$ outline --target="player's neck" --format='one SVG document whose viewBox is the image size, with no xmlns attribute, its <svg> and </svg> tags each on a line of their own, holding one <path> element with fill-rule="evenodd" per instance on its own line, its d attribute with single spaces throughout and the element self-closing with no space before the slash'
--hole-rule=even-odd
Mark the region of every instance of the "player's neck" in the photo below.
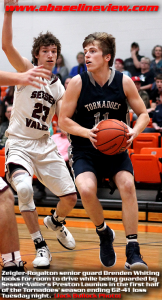
<svg viewBox="0 0 162 300">
<path fill-rule="evenodd" d="M 92 75 L 94 79 L 101 87 L 105 85 L 105 83 L 109 80 L 111 73 L 111 69 L 107 68 L 109 69 L 106 69 L 104 72 L 103 70 L 95 72 L 92 72 Z"/>
</svg>

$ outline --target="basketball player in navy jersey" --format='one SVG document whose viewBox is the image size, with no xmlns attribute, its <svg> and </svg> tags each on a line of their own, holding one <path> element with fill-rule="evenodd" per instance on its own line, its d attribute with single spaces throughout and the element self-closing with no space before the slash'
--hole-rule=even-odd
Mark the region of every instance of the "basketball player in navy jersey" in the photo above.
<svg viewBox="0 0 162 300">
<path fill-rule="evenodd" d="M 138 215 L 138 208 L 134 182 L 133 171 L 131 162 L 126 151 L 120 154 L 110 156 L 100 153 L 94 146 L 97 130 L 94 125 L 106 118 L 115 119 L 126 122 L 127 107 L 126 102 L 126 98 L 138 118 L 137 123 L 133 129 L 129 128 L 129 134 L 128 147 L 134 139 L 147 126 L 149 119 L 145 106 L 136 89 L 135 85 L 129 77 L 111 68 L 115 57 L 115 37 L 104 32 L 87 35 L 83 43 L 86 65 L 88 71 L 74 77 L 69 84 L 65 94 L 59 118 L 59 123 L 61 128 L 69 133 L 72 141 L 73 167 L 75 175 L 75 182 L 81 197 L 83 205 L 87 213 L 96 227 L 96 231 L 100 239 L 100 259 L 103 265 L 107 267 L 112 267 L 116 262 L 116 255 L 113 248 L 113 243 L 115 236 L 115 232 L 104 222 L 103 209 L 97 197 L 97 180 L 103 177 L 109 178 L 114 181 L 120 193 L 122 200 L 123 223 L 127 240 L 126 252 L 127 260 L 125 264 L 125 269 L 137 269 L 135 268 L 148 269 L 147 265 L 142 259 L 140 253 L 139 245 L 137 241 Z"/>
<path fill-rule="evenodd" d="M 66 215 L 71 211 L 75 204 L 77 199 L 74 183 L 70 175 L 63 158 L 59 155 L 56 144 L 50 137 L 49 128 L 54 114 L 59 115 L 59 112 L 64 92 L 64 88 L 58 78 L 53 74 L 49 80 L 44 79 L 46 85 L 40 84 L 40 89 L 29 86 L 18 85 L 15 89 L 13 108 L 9 126 L 6 132 L 8 138 L 5 146 L 6 156 L 6 175 L 8 181 L 17 192 L 18 196 L 19 207 L 36 248 L 37 255 L 33 262 L 34 268 L 49 268 L 52 257 L 47 245 L 41 233 L 38 221 L 38 216 L 33 198 L 32 178 L 34 173 L 40 181 L 56 195 L 60 198 L 55 211 L 52 209 L 52 215 L 45 218 L 44 223 L 46 227 L 56 231 L 57 238 L 61 245 L 67 249 L 71 250 L 75 248 L 75 241 L 72 235 L 64 225 Z M 8 59 L 14 68 L 19 72 L 24 72 L 42 64 L 44 68 L 51 72 L 61 51 L 61 45 L 58 39 L 52 33 L 48 32 L 44 34 L 40 33 L 38 37 L 34 39 L 32 50 L 32 58 L 34 65 L 26 58 L 22 57 L 13 44 L 12 37 L 12 17 L 13 13 L 5 11 L 2 34 L 2 47 Z M 19 0 L 4 0 L 4 5 L 17 5 Z"/>
</svg>

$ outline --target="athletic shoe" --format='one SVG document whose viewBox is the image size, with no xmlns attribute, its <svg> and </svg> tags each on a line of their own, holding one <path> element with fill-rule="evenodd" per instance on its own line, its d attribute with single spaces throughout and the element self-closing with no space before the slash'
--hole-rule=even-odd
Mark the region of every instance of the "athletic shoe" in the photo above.
<svg viewBox="0 0 162 300">
<path fill-rule="evenodd" d="M 23 261 L 20 261 L 18 264 L 18 266 L 16 263 L 12 262 L 12 266 L 6 266 L 4 265 L 2 269 L 2 277 L 5 278 L 5 282 L 9 283 L 10 282 L 14 281 L 13 283 L 15 287 L 15 288 L 19 288 L 19 284 L 20 284 L 21 277 L 27 276 L 26 271 L 24 267 L 24 265 L 27 263 Z M 9 289 L 4 286 L 2 286 L 2 279 L 0 279 L 0 294 L 9 294 Z M 16 286 L 16 278 L 19 277 L 18 280 L 18 286 Z M 14 280 L 11 279 L 14 278 Z M 4 278 L 3 281 L 4 283 Z M 7 279 L 8 277 L 8 281 Z M 3 289 L 3 293 L 2 291 Z M 13 272 L 15 273 L 12 273 Z"/>
<path fill-rule="evenodd" d="M 35 279 L 31 277 L 27 274 L 27 270 L 24 269 L 24 264 L 25 266 L 26 262 L 20 261 L 18 267 L 15 263 L 11 263 L 13 264 L 13 266 L 3 267 L 2 272 L 3 281 L 0 280 L 0 292 L 3 296 L 5 294 L 9 295 L 2 298 L 20 298 L 20 293 L 23 295 L 21 298 L 27 299 L 26 295 L 28 295 L 28 299 L 32 298 L 34 298 L 29 296 L 33 293 L 33 289 L 36 289 L 38 294 L 42 293 L 42 285 L 41 285 L 34 280 Z M 54 294 L 53 291 L 48 291 L 49 298 L 53 298 Z M 10 285 L 10 288 L 7 288 L 2 285 L 4 281 Z M 13 293 L 13 290 L 11 293 L 11 289 L 14 287 L 15 289 Z M 48 282 L 44 282 L 44 283 L 47 287 Z M 25 292 L 24 288 L 25 290 L 26 287 L 29 291 Z M 15 297 L 12 297 L 14 293 Z M 20 291 L 21 288 L 21 292 L 18 291 Z M 3 272 L 5 271 L 6 273 Z"/>
<path fill-rule="evenodd" d="M 99 257 L 102 264 L 107 267 L 111 267 L 115 265 L 116 261 L 116 255 L 113 248 L 113 242 L 115 238 L 115 232 L 107 226 L 105 230 L 101 231 L 100 231 L 96 229 L 97 234 L 99 235 L 100 241 L 100 255 Z"/>
<path fill-rule="evenodd" d="M 140 253 L 139 243 L 137 242 L 129 242 L 126 246 L 126 252 L 127 260 L 125 264 L 125 269 L 130 270 L 148 270 L 148 266 L 147 265 L 142 259 L 142 257 Z"/>
<path fill-rule="evenodd" d="M 34 241 L 37 253 L 36 257 L 33 262 L 32 261 L 34 267 L 37 268 L 48 268 L 50 265 L 50 261 L 52 261 L 52 257 L 49 250 L 48 246 L 47 246 L 45 241 L 41 241 L 40 243 L 36 242 L 38 241 L 36 240 Z"/>
<path fill-rule="evenodd" d="M 56 221 L 53 217 L 54 210 L 51 210 L 52 216 L 48 216 L 44 218 L 44 225 L 48 228 L 54 231 L 57 231 L 56 235 L 59 242 L 63 247 L 69 250 L 73 250 L 75 247 L 75 241 L 72 235 L 69 231 L 69 230 L 63 225 L 67 223 L 65 221 L 61 222 Z"/>
</svg>

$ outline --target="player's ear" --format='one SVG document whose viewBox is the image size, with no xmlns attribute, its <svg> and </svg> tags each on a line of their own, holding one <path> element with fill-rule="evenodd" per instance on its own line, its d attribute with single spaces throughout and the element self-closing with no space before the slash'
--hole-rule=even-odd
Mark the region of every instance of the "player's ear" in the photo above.
<svg viewBox="0 0 162 300">
<path fill-rule="evenodd" d="M 105 59 L 107 62 L 110 61 L 111 57 L 111 54 L 107 54 L 105 57 Z"/>
</svg>

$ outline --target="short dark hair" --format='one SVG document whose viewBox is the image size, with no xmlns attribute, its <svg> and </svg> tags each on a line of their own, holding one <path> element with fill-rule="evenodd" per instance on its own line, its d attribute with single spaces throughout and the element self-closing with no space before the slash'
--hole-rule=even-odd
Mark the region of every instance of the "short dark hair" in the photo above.
<svg viewBox="0 0 162 300">
<path fill-rule="evenodd" d="M 158 73 L 155 79 L 156 80 L 162 80 L 162 73 L 159 74 Z"/>
<path fill-rule="evenodd" d="M 61 46 L 60 41 L 50 32 L 48 31 L 44 34 L 40 33 L 38 37 L 33 39 L 35 40 L 34 41 L 31 53 L 32 53 L 32 60 L 35 66 L 36 64 L 37 66 L 38 61 L 36 57 L 39 53 L 40 47 L 42 46 L 46 46 L 55 45 L 57 48 L 57 59 L 61 52 Z"/>
<path fill-rule="evenodd" d="M 79 52 L 76 57 L 77 59 L 79 55 L 83 55 L 85 58 L 85 56 L 84 52 Z"/>
<path fill-rule="evenodd" d="M 155 59 L 156 58 L 155 53 L 155 49 L 158 47 L 160 47 L 162 51 L 162 46 L 161 45 L 157 45 L 153 47 L 155 48 L 152 49 L 152 55 Z"/>
<path fill-rule="evenodd" d="M 86 37 L 85 38 L 83 44 L 83 48 L 85 48 L 88 44 L 92 43 L 92 45 L 94 41 L 98 41 L 99 42 L 99 46 L 101 49 L 103 53 L 103 56 L 110 54 L 111 56 L 109 63 L 110 68 L 113 64 L 116 51 L 116 48 L 115 39 L 112 35 L 105 32 L 96 32 L 92 34 L 90 34 Z"/>
<path fill-rule="evenodd" d="M 133 47 L 138 47 L 139 49 L 139 44 L 135 42 L 134 41 L 131 45 L 131 49 Z"/>
</svg>

